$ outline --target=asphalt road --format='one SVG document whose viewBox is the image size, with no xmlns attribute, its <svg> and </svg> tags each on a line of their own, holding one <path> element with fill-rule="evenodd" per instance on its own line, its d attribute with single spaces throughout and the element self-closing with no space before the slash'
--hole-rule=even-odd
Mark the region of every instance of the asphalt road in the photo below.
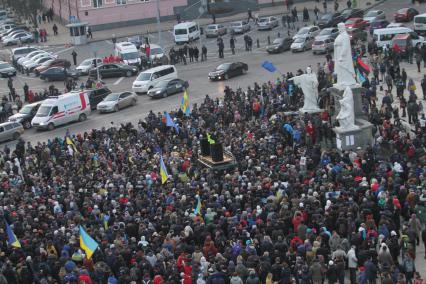
<svg viewBox="0 0 426 284">
<path fill-rule="evenodd" d="M 312 66 L 316 71 L 316 64 L 325 61 L 325 57 L 321 55 L 313 55 L 311 51 L 296 53 L 287 52 L 275 55 L 268 55 L 265 50 L 268 34 L 273 41 L 279 31 L 281 36 L 287 34 L 287 29 L 280 26 L 271 31 L 258 31 L 253 29 L 249 32 L 254 41 L 259 38 L 261 48 L 256 48 L 256 42 L 252 52 L 244 51 L 242 35 L 237 36 L 237 50 L 236 55 L 231 55 L 229 48 L 229 35 L 224 35 L 225 49 L 225 59 L 219 59 L 217 55 L 216 39 L 202 39 L 202 43 L 207 45 L 208 51 L 208 61 L 201 63 L 190 63 L 186 65 L 177 65 L 179 78 L 189 81 L 189 100 L 191 104 L 202 101 L 206 94 L 212 97 L 222 96 L 224 87 L 229 86 L 233 88 L 251 86 L 255 81 L 260 83 L 270 80 L 276 80 L 280 73 L 270 73 L 261 68 L 261 63 L 265 60 L 273 61 L 279 72 L 283 73 Z M 134 123 L 143 118 L 151 110 L 157 112 L 176 109 L 180 104 L 182 94 L 177 94 L 164 99 L 154 100 L 145 95 L 139 96 L 137 105 L 111 114 L 100 114 L 94 111 L 87 121 L 80 123 L 75 123 L 63 126 L 49 132 L 32 129 L 26 131 L 22 137 L 27 141 L 43 141 L 59 136 L 63 136 L 68 129 L 72 133 L 80 133 L 92 129 L 110 125 L 111 123 L 118 124 L 130 121 Z M 221 63 L 231 61 L 243 61 L 249 65 L 249 70 L 247 74 L 239 77 L 232 78 L 228 81 L 210 82 L 207 77 L 208 72 L 212 70 Z M 75 48 L 79 62 L 93 55 L 93 51 L 97 51 L 99 56 L 109 55 L 113 50 L 113 43 L 109 40 Z M 36 77 L 19 74 L 14 81 L 16 89 L 22 94 L 22 87 L 25 82 L 29 83 L 30 88 L 37 91 L 47 88 L 48 84 Z M 131 90 L 131 86 L 135 77 L 126 78 L 107 79 L 105 81 L 108 87 L 113 91 L 120 91 Z M 411 5 L 411 2 L 405 1 L 390 0 L 374 8 L 383 10 L 387 13 L 388 19 L 393 19 L 393 14 L 397 9 Z M 71 59 L 72 48 L 48 47 L 46 49 L 58 54 L 62 58 Z M 171 32 L 163 32 L 162 37 L 163 46 L 167 49 L 173 45 L 173 36 Z M 6 79 L 0 79 L 0 94 L 7 92 Z M 61 81 L 54 84 L 61 90 L 65 87 Z M 426 5 L 416 7 L 422 12 L 426 12 Z M 157 40 L 156 35 L 149 36 L 154 44 Z M 0 55 L 7 55 L 7 50 L 1 50 Z M 299 27 L 306 23 L 298 22 Z M 86 77 L 80 79 L 85 82 Z"/>
</svg>

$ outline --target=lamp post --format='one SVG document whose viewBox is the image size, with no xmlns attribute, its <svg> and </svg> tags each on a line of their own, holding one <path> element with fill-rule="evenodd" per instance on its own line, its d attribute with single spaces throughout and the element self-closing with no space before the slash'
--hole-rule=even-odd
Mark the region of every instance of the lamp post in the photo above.
<svg viewBox="0 0 426 284">
<path fill-rule="evenodd" d="M 159 45 L 162 46 L 161 31 L 160 13 L 160 0 L 156 0 L 157 16 L 157 23 L 158 39 Z"/>
</svg>

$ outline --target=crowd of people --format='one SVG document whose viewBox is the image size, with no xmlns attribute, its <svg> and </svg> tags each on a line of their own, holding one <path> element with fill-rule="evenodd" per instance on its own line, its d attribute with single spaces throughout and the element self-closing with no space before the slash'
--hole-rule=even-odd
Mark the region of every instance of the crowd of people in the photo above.
<svg viewBox="0 0 426 284">
<path fill-rule="evenodd" d="M 374 126 L 374 146 L 340 153 L 334 148 L 334 100 L 326 90 L 334 82 L 332 57 L 328 54 L 326 63 L 317 66 L 322 114 L 296 116 L 292 114 L 303 105 L 303 94 L 290 80 L 294 75 L 290 72 L 275 81 L 235 90 L 226 87 L 223 99 L 213 99 L 207 96 L 201 104 L 192 106 L 188 116 L 181 109 L 170 113 L 179 130 L 167 126 L 165 114 L 151 112 L 136 125 L 125 124 L 73 134 L 34 144 L 20 140 L 14 149 L 4 146 L 0 156 L 0 214 L 3 220 L 0 248 L 0 283 L 185 283 L 233 283 L 344 283 L 347 277 L 351 283 L 375 283 L 378 278 L 384 283 L 424 283 L 414 263 L 417 258 L 426 256 L 418 253 L 420 242 L 426 245 L 426 182 L 425 123 L 413 133 L 390 121 L 395 118 L 395 104 L 388 100 L 396 91 L 389 87 L 380 105 L 375 94 L 376 88 L 385 85 L 386 78 L 367 77 L 363 84 L 368 91 L 364 95 L 364 108 Z M 208 135 L 234 155 L 236 163 L 233 167 L 221 170 L 204 168 L 197 163 L 201 140 Z M 371 49 L 372 66 L 385 64 L 385 73 L 402 73 L 393 54 L 376 52 Z M 79 225 L 100 245 L 89 260 L 79 242 Z M 22 247 L 11 246 L 4 232 L 6 223 L 10 225 Z M 160 173 L 161 156 L 169 175 L 164 185 Z M 403 89 L 397 96 L 416 96 L 416 89 Z M 363 53 L 361 46 L 353 52 Z"/>
</svg>

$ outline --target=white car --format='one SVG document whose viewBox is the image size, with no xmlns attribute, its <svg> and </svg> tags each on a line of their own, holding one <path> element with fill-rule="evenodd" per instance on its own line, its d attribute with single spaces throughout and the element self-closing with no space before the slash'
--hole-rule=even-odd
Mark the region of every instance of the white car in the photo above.
<svg viewBox="0 0 426 284">
<path fill-rule="evenodd" d="M 86 59 L 82 62 L 76 68 L 77 71 L 81 74 L 87 75 L 91 69 L 95 67 L 95 60 L 96 62 L 96 66 L 99 66 L 103 64 L 103 62 L 101 58 L 90 58 Z"/>
<path fill-rule="evenodd" d="M 317 26 L 308 26 L 302 28 L 293 36 L 293 40 L 294 40 L 299 37 L 303 37 L 304 38 L 309 36 L 314 38 L 316 36 L 320 33 L 320 28 Z"/>
<path fill-rule="evenodd" d="M 24 68 L 25 68 L 25 66 L 30 64 L 36 60 L 40 59 L 39 58 L 51 56 L 49 53 L 45 52 L 44 53 L 40 53 L 33 56 L 32 57 L 22 61 L 21 62 L 19 65 Z"/>
<path fill-rule="evenodd" d="M 230 23 L 230 28 L 234 33 L 238 34 L 242 34 L 246 32 L 250 31 L 250 26 L 248 22 L 244 20 L 245 21 L 238 21 Z"/>
<path fill-rule="evenodd" d="M 293 42 L 290 48 L 292 52 L 303 51 L 307 50 L 312 48 L 312 45 L 314 41 L 314 38 L 310 36 L 305 36 L 307 37 L 297 37 Z"/>
<path fill-rule="evenodd" d="M 263 17 L 259 19 L 257 24 L 258 28 L 258 30 L 270 30 L 279 25 L 278 20 L 276 17 L 270 16 L 268 17 Z"/>
<path fill-rule="evenodd" d="M 50 60 L 53 60 L 54 58 L 50 56 L 44 56 L 46 57 L 41 57 L 36 60 L 29 62 L 25 65 L 24 64 L 24 69 L 30 71 L 31 71 L 35 68 L 39 66 L 43 63 Z"/>
<path fill-rule="evenodd" d="M 31 33 L 27 32 L 20 32 L 8 37 L 3 39 L 3 44 L 6 45 L 15 45 L 19 43 L 20 42 L 25 43 L 29 43 L 34 41 L 33 35 Z"/>
<path fill-rule="evenodd" d="M 48 53 L 46 51 L 42 50 L 37 50 L 33 51 L 22 57 L 21 57 L 17 60 L 17 64 L 20 65 L 21 65 L 26 61 L 31 59 L 35 57 L 36 55 L 44 53 Z"/>
<path fill-rule="evenodd" d="M 386 15 L 384 11 L 380 10 L 370 10 L 364 15 L 363 20 L 367 21 L 369 23 L 379 20 L 386 19 Z"/>
</svg>

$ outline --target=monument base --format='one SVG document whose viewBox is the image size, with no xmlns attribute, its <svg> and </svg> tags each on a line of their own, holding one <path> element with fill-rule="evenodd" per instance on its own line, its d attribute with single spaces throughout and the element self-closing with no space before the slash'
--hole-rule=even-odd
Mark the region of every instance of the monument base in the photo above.
<svg viewBox="0 0 426 284">
<path fill-rule="evenodd" d="M 355 123 L 358 128 L 350 129 L 342 129 L 338 127 L 333 128 L 333 130 L 336 134 L 336 147 L 341 151 L 354 150 L 358 148 L 364 149 L 369 146 L 372 146 L 373 140 L 373 136 L 372 131 L 373 125 L 369 122 L 363 119 L 356 119 Z"/>
</svg>

